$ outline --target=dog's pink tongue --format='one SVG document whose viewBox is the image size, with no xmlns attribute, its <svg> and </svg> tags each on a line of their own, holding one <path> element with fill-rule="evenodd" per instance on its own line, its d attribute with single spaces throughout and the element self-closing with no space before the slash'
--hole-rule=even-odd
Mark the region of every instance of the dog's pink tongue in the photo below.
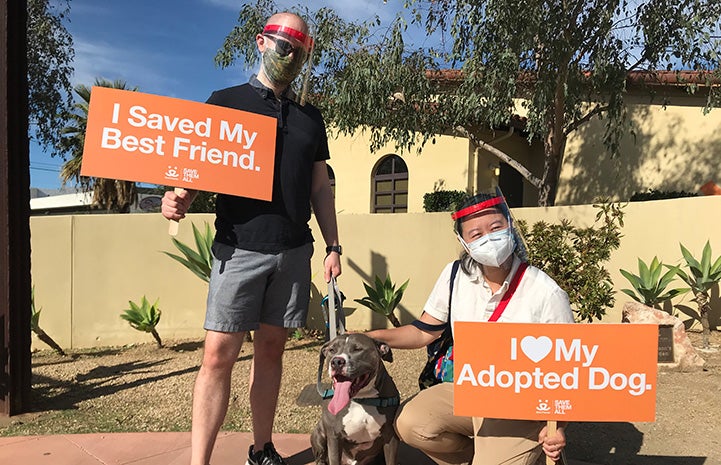
<svg viewBox="0 0 721 465">
<path fill-rule="evenodd" d="M 343 381 L 341 382 L 337 382 L 334 387 L 334 394 L 331 400 L 328 405 L 328 410 L 334 415 L 341 411 L 350 401 L 350 390 L 352 383 L 351 381 Z"/>
</svg>

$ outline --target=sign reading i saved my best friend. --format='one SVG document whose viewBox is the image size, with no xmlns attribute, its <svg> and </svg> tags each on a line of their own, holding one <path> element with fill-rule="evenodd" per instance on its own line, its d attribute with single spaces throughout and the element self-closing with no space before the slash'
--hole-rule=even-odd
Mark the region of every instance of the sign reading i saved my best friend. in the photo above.
<svg viewBox="0 0 721 465">
<path fill-rule="evenodd" d="M 571 421 L 631 421 L 650 422 L 655 420 L 658 326 L 650 324 L 544 324 L 456 322 L 454 326 L 454 414 L 464 416 L 513 419 Z"/>
<path fill-rule="evenodd" d="M 92 88 L 81 171 L 81 175 L 148 183 L 228 194 L 271 201 L 275 154 L 276 118 L 208 104 L 130 91 L 96 86 Z"/>
</svg>

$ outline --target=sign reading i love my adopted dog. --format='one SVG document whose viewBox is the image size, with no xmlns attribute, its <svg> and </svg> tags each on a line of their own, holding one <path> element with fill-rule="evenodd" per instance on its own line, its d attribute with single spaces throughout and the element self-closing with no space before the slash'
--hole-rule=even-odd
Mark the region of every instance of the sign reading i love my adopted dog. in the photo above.
<svg viewBox="0 0 721 465">
<path fill-rule="evenodd" d="M 219 106 L 131 91 L 96 86 L 92 88 L 84 147 L 81 175 L 156 184 L 222 193 L 265 200 L 271 200 L 275 156 L 276 118 Z"/>
<path fill-rule="evenodd" d="M 657 364 L 658 325 L 638 324 L 544 324 L 455 322 L 454 330 L 454 414 L 464 416 L 511 419 L 573 421 L 655 421 Z"/>
</svg>

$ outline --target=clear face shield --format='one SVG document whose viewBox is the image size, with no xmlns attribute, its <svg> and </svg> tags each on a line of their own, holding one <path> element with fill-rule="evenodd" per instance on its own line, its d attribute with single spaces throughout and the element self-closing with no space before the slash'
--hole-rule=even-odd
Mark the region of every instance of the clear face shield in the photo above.
<svg viewBox="0 0 721 465">
<path fill-rule="evenodd" d="M 303 82 L 299 102 L 303 106 L 305 103 L 309 79 L 312 67 L 314 44 L 314 40 L 310 35 L 289 26 L 276 24 L 268 24 L 263 30 L 262 35 L 269 37 L 274 44 L 274 51 L 283 59 L 293 53 L 294 59 L 301 62 L 298 71 L 298 75 L 303 75 Z M 293 39 L 302 45 L 295 46 L 290 41 L 285 39 Z M 302 67 L 305 67 L 305 72 L 302 71 Z"/>
<path fill-rule="evenodd" d="M 459 241 L 470 256 L 477 262 L 483 265 L 497 267 L 503 263 L 515 252 L 522 260 L 526 261 L 527 257 L 524 242 L 514 226 L 512 214 L 500 189 L 496 187 L 495 191 L 479 193 L 465 201 L 457 211 L 451 215 L 455 222 L 454 227 Z M 471 228 L 472 235 L 464 239 L 463 230 L 465 222 L 467 228 Z"/>
</svg>

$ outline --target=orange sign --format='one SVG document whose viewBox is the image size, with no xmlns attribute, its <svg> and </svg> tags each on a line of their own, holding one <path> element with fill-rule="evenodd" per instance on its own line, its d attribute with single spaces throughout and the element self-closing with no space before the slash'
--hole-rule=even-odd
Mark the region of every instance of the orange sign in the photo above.
<svg viewBox="0 0 721 465">
<path fill-rule="evenodd" d="M 222 193 L 271 201 L 275 155 L 276 119 L 270 117 L 218 106 L 130 91 L 97 87 L 92 87 L 81 171 L 81 175 L 141 182 Z"/>
<path fill-rule="evenodd" d="M 658 336 L 658 326 L 649 324 L 559 324 L 485 323 L 455 322 L 454 330 L 454 414 L 464 416 L 511 419 L 572 421 L 655 421 Z"/>
</svg>

